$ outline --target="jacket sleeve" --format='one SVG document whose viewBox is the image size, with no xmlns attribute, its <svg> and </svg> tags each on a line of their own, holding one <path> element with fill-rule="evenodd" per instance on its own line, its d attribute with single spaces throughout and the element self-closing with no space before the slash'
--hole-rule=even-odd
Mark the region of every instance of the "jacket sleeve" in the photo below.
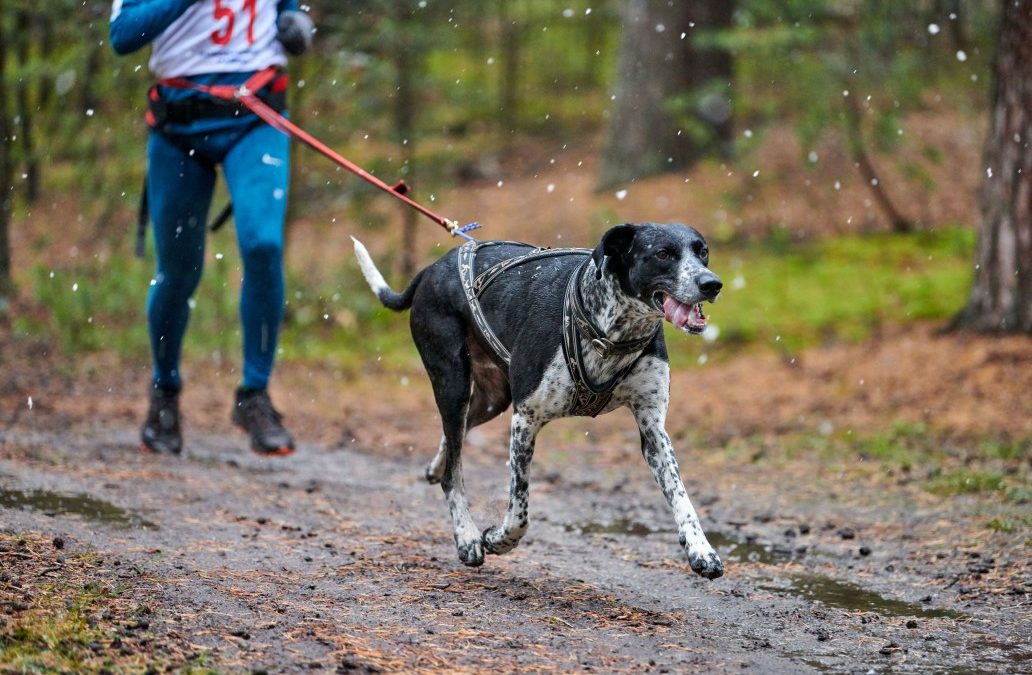
<svg viewBox="0 0 1032 675">
<path fill-rule="evenodd" d="M 114 0 L 109 28 L 110 41 L 115 52 L 122 55 L 138 50 L 148 44 L 198 0 Z"/>
<path fill-rule="evenodd" d="M 285 11 L 295 11 L 299 10 L 299 5 L 298 0 L 279 0 L 277 4 L 277 15 L 281 14 Z"/>
</svg>

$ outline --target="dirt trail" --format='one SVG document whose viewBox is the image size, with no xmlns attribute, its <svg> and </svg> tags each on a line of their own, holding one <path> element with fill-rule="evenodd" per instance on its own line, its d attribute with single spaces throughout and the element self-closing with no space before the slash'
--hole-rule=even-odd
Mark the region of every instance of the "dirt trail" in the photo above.
<svg viewBox="0 0 1032 675">
<path fill-rule="evenodd" d="M 457 562 L 440 489 L 421 480 L 424 456 L 383 457 L 358 449 L 308 443 L 293 457 L 272 461 L 241 452 L 239 437 L 193 435 L 185 458 L 144 457 L 136 450 L 135 429 L 116 428 L 62 434 L 24 429 L 0 433 L 0 514 L 5 529 L 63 537 L 68 552 L 92 547 L 102 555 L 100 565 L 137 570 L 156 584 L 152 618 L 144 631 L 157 645 L 174 644 L 188 652 L 210 654 L 210 664 L 229 671 L 370 670 L 685 672 L 696 670 L 776 672 L 969 671 L 1029 672 L 1032 667 L 1028 594 L 1003 595 L 973 602 L 958 594 L 945 573 L 987 561 L 960 550 L 929 558 L 912 540 L 942 514 L 904 503 L 863 514 L 828 497 L 787 486 L 775 498 L 746 488 L 763 477 L 742 474 L 732 486 L 689 481 L 691 494 L 728 566 L 726 577 L 711 583 L 693 575 L 678 549 L 676 530 L 646 469 L 616 472 L 591 466 L 555 471 L 555 466 L 537 466 L 532 483 L 532 526 L 524 545 L 506 557 L 490 557 L 483 569 L 466 569 Z M 467 483 L 479 525 L 493 524 L 503 511 L 506 469 L 474 452 L 467 452 Z M 871 517 L 892 519 L 900 535 L 872 543 L 869 556 L 857 552 Z"/>
</svg>

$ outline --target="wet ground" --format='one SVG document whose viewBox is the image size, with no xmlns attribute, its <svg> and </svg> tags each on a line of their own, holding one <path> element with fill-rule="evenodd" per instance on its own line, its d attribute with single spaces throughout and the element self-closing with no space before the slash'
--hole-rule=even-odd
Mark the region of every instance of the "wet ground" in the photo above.
<svg viewBox="0 0 1032 675">
<path fill-rule="evenodd" d="M 531 530 L 518 550 L 471 570 L 457 562 L 441 491 L 420 479 L 428 453 L 386 457 L 356 445 L 306 444 L 291 458 L 268 460 L 241 451 L 242 437 L 193 434 L 184 458 L 142 456 L 131 427 L 62 433 L 23 430 L 0 432 L 0 513 L 3 529 L 61 538 L 65 552 L 95 550 L 100 570 L 136 570 L 154 583 L 149 621 L 135 632 L 222 670 L 314 671 L 458 671 L 729 672 L 1032 672 L 1031 580 L 1005 573 L 1011 559 L 983 547 L 935 546 L 943 514 L 914 503 L 881 504 L 864 511 L 835 499 L 836 488 L 817 493 L 786 484 L 777 499 L 747 486 L 765 478 L 745 472 L 732 483 L 695 479 L 684 469 L 689 489 L 711 539 L 726 562 L 726 577 L 711 582 L 693 575 L 678 547 L 675 526 L 644 465 L 629 470 L 539 461 L 531 482 Z M 496 523 L 504 509 L 506 470 L 499 460 L 473 450 L 466 452 L 466 481 L 480 527 Z M 972 579 L 1000 578 L 993 593 L 976 592 Z M 890 536 L 872 522 L 878 517 L 894 521 Z"/>
</svg>

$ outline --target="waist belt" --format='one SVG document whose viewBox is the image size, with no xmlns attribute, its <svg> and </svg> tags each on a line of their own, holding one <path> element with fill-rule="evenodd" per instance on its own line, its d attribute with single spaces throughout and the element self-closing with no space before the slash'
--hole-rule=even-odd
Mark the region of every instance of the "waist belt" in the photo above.
<svg viewBox="0 0 1032 675">
<path fill-rule="evenodd" d="M 584 308 L 579 289 L 580 279 L 587 264 L 585 260 L 571 275 L 565 292 L 562 317 L 564 358 L 576 388 L 574 407 L 571 415 L 596 417 L 609 404 L 614 389 L 638 362 L 637 358 L 626 365 L 613 377 L 601 384 L 591 382 L 587 374 L 580 337 L 590 342 L 602 358 L 641 352 L 654 340 L 661 327 L 659 322 L 651 334 L 639 339 L 625 342 L 613 342 L 595 325 Z M 528 262 L 564 255 L 591 255 L 591 250 L 576 248 L 534 249 L 530 253 L 505 260 L 490 267 L 479 275 L 475 275 L 475 261 L 477 252 L 483 247 L 501 244 L 530 246 L 519 242 L 503 241 L 474 242 L 461 246 L 458 255 L 459 273 L 463 288 L 477 331 L 499 360 L 507 366 L 511 363 L 511 353 L 491 328 L 478 299 L 491 284 L 506 271 Z"/>
<path fill-rule="evenodd" d="M 224 99 L 208 95 L 190 97 L 174 101 L 170 101 L 162 97 L 160 87 L 164 81 L 152 86 L 148 92 L 148 107 L 146 119 L 149 126 L 160 130 L 167 124 L 182 125 L 199 120 L 222 119 L 241 117 L 255 114 L 240 101 Z M 256 96 L 279 114 L 286 109 L 287 75 L 283 72 L 277 72 L 269 84 L 261 89 Z M 176 82 L 180 80 L 173 79 L 168 82 Z"/>
</svg>

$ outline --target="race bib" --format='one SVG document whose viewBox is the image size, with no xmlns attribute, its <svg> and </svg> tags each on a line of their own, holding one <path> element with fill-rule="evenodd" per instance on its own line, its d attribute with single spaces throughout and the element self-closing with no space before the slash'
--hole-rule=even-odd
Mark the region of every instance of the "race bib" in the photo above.
<svg viewBox="0 0 1032 675">
<path fill-rule="evenodd" d="M 286 56 L 281 44 L 276 40 L 277 0 L 199 0 L 154 40 L 149 66 L 152 72 L 160 78 L 231 72 L 248 72 L 286 63 Z"/>
</svg>

